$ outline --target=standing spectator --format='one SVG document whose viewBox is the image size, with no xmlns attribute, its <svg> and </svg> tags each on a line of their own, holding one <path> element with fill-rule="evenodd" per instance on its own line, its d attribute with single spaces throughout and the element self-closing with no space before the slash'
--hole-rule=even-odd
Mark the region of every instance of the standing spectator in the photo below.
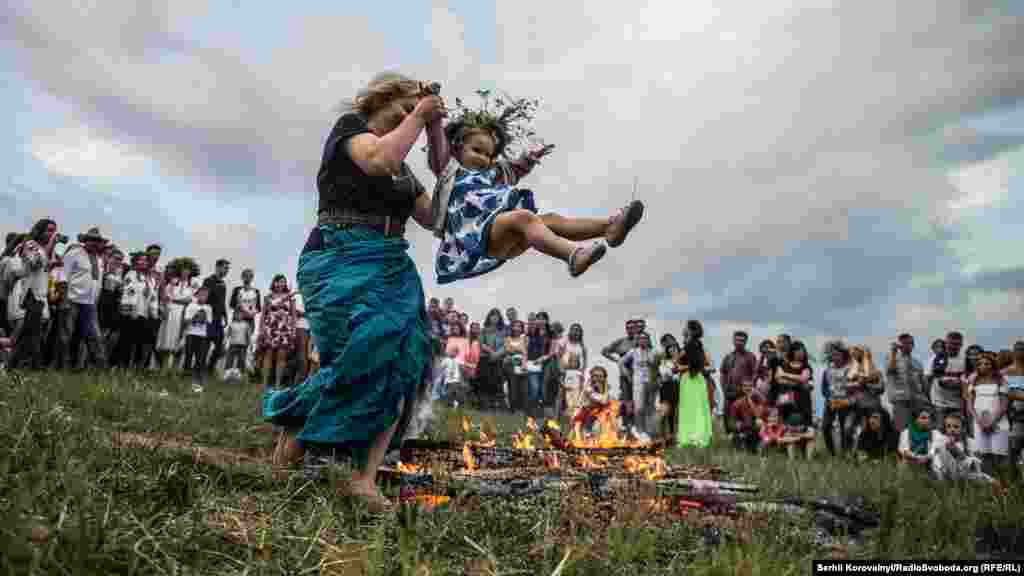
<svg viewBox="0 0 1024 576">
<path fill-rule="evenodd" d="M 41 219 L 33 227 L 28 238 L 16 249 L 24 265 L 24 295 L 18 305 L 25 310 L 16 347 L 10 365 L 15 368 L 20 368 L 25 362 L 33 370 L 41 369 L 43 360 L 42 347 L 44 323 L 49 317 L 47 302 L 49 283 L 49 264 L 53 256 L 53 249 L 58 240 L 66 242 L 66 238 L 57 234 L 57 224 L 51 219 Z"/>
<path fill-rule="evenodd" d="M 974 446 L 972 451 L 983 459 L 987 468 L 986 472 L 991 473 L 994 465 L 1005 460 L 1009 453 L 1008 444 L 1010 425 L 1007 415 L 1008 407 L 1008 386 L 1001 373 L 995 370 L 996 355 L 989 353 L 980 354 L 976 362 L 976 371 L 968 381 L 968 408 L 974 428 Z"/>
<path fill-rule="evenodd" d="M 839 426 L 841 452 L 845 452 L 851 448 L 853 436 L 853 408 L 852 401 L 848 394 L 848 382 L 847 378 L 849 359 L 849 352 L 842 343 L 837 341 L 830 344 L 827 348 L 830 352 L 830 365 L 825 368 L 822 373 L 822 391 L 826 404 L 822 424 L 825 446 L 832 456 L 836 455 L 833 430 L 837 422 Z"/>
<path fill-rule="evenodd" d="M 564 326 L 558 321 L 550 323 L 550 339 L 548 344 L 551 355 L 545 366 L 545 378 L 544 391 L 545 407 L 553 413 L 552 417 L 556 419 L 562 411 L 561 406 L 563 399 L 562 392 L 563 374 L 559 360 L 561 351 L 566 342 Z"/>
<path fill-rule="evenodd" d="M 264 303 L 262 317 L 260 322 L 259 347 L 262 352 L 265 387 L 270 388 L 282 388 L 283 379 L 289 356 L 295 343 L 295 330 L 296 318 L 295 303 L 284 275 L 279 274 L 274 276 L 270 289 Z M 214 310 L 214 324 L 218 321 Z"/>
<path fill-rule="evenodd" d="M 209 324 L 209 343 L 212 348 L 212 353 L 209 358 L 208 369 L 212 374 L 223 353 L 224 330 L 227 322 L 226 309 L 226 285 L 225 280 L 230 270 L 230 262 L 225 259 L 218 259 L 215 264 L 215 273 L 204 280 L 203 285 L 208 289 L 208 300 L 214 316 Z"/>
<path fill-rule="evenodd" d="M 503 396 L 502 387 L 503 376 L 501 367 L 504 354 L 504 343 L 507 333 L 500 309 L 494 308 L 487 313 L 481 332 L 480 342 L 481 350 L 480 376 L 482 397 L 493 404 L 497 398 Z"/>
<path fill-rule="evenodd" d="M 232 311 L 238 311 L 241 319 L 246 321 L 250 324 L 251 332 L 256 332 L 255 319 L 262 311 L 262 297 L 259 289 L 252 285 L 254 274 L 252 269 L 246 268 L 241 272 L 242 285 L 234 288 L 231 294 L 229 306 Z"/>
<path fill-rule="evenodd" d="M 143 367 L 148 369 L 152 365 L 155 357 L 155 363 L 158 368 L 164 365 L 165 354 L 157 350 L 157 343 L 160 329 L 166 317 L 166 295 L 164 290 L 165 280 L 163 270 L 159 263 L 163 248 L 157 244 L 152 244 L 146 247 L 146 254 L 148 262 L 148 272 L 155 288 L 150 305 L 150 313 L 147 319 L 145 357 L 143 361 Z"/>
<path fill-rule="evenodd" d="M 511 329 L 509 337 L 505 341 L 505 363 L 508 375 L 508 391 L 509 407 L 511 411 L 517 412 L 525 409 L 527 404 L 527 389 L 526 360 L 528 344 L 528 337 L 525 333 L 525 328 L 522 320 L 516 320 L 511 323 Z"/>
<path fill-rule="evenodd" d="M 659 406 L 662 425 L 659 429 L 670 438 L 674 438 L 676 434 L 679 397 L 679 386 L 678 381 L 680 372 L 679 367 L 681 352 L 678 342 L 673 335 L 668 333 L 663 335 L 660 341 L 662 349 L 654 360 L 658 368 Z"/>
<path fill-rule="evenodd" d="M 186 367 L 191 367 L 193 379 L 193 391 L 200 391 L 206 369 L 204 360 L 209 346 L 209 324 L 213 317 L 212 307 L 207 303 L 208 291 L 207 287 L 201 287 L 197 292 L 194 301 L 187 306 L 184 315 L 186 326 L 185 358 L 184 363 Z"/>
<path fill-rule="evenodd" d="M 48 280 L 47 305 L 46 309 L 49 313 L 49 319 L 44 321 L 42 345 L 43 357 L 43 366 L 55 366 L 56 352 L 59 347 L 59 329 L 53 329 L 55 326 L 59 328 L 69 306 L 67 298 L 67 281 L 62 258 L 56 254 L 50 263 L 50 270 Z M 74 365 L 75 358 L 73 358 L 70 365 Z"/>
<path fill-rule="evenodd" d="M 100 253 L 107 241 L 100 233 L 99 228 L 92 228 L 77 237 L 79 242 L 69 246 L 63 257 L 65 276 L 67 280 L 66 306 L 62 313 L 61 323 L 58 327 L 58 342 L 55 365 L 61 369 L 70 355 L 72 338 L 76 331 L 81 335 L 97 365 L 102 368 L 106 366 L 106 354 L 100 329 L 97 308 L 102 280 L 101 273 Z"/>
<path fill-rule="evenodd" d="M 622 362 L 622 366 L 629 372 L 633 390 L 634 423 L 630 430 L 633 436 L 643 442 L 649 442 L 652 434 L 656 434 L 656 414 L 655 407 L 657 390 L 656 383 L 655 360 L 649 335 L 645 331 L 637 335 L 637 347 L 627 352 Z"/>
<path fill-rule="evenodd" d="M 104 265 L 102 287 L 99 303 L 99 314 L 100 324 L 103 334 L 106 351 L 111 354 L 116 350 L 117 341 L 116 337 L 120 326 L 120 315 L 119 311 L 123 277 L 125 272 L 124 253 L 118 248 L 110 246 L 103 261 Z"/>
<path fill-rule="evenodd" d="M 249 322 L 242 317 L 241 311 L 236 308 L 233 312 L 233 318 L 227 329 L 228 351 L 225 363 L 225 377 L 230 370 L 239 377 L 245 368 L 245 358 L 252 338 L 252 328 Z"/>
<path fill-rule="evenodd" d="M 874 363 L 871 351 L 867 346 L 853 346 L 851 350 L 851 365 L 847 374 L 847 381 L 850 388 L 857 390 L 854 396 L 854 408 L 855 426 L 860 426 L 867 409 L 882 407 L 882 395 L 884 391 L 884 384 L 881 373 Z"/>
<path fill-rule="evenodd" d="M 451 332 L 446 343 L 446 357 L 454 360 L 455 369 L 451 369 L 451 363 L 447 361 L 445 389 L 446 396 L 461 403 L 465 403 L 468 380 L 466 366 L 470 342 L 464 326 L 457 319 L 450 327 Z"/>
<path fill-rule="evenodd" d="M 506 322 L 509 327 L 518 319 L 517 310 L 513 307 L 509 307 L 506 309 L 505 318 Z"/>
<path fill-rule="evenodd" d="M 1015 462 L 1022 457 L 1022 448 L 1024 448 L 1024 340 L 1015 342 L 1013 346 L 1012 355 L 1013 363 L 1003 370 L 1003 375 L 1007 382 L 1009 403 L 1008 416 L 1011 422 L 1011 430 L 1009 435 L 1011 454 Z"/>
<path fill-rule="evenodd" d="M 964 395 L 964 389 L 966 385 L 962 379 L 966 369 L 965 359 L 960 354 L 964 338 L 960 332 L 948 332 L 945 344 L 946 350 L 944 355 L 937 355 L 930 369 L 929 379 L 931 403 L 934 409 L 934 421 L 943 422 L 946 414 L 953 412 L 961 412 Z"/>
<path fill-rule="evenodd" d="M 564 376 L 562 384 L 565 414 L 571 419 L 582 405 L 583 401 L 584 384 L 585 376 L 588 366 L 587 349 L 585 345 L 582 325 L 575 323 L 570 326 L 568 338 L 563 346 L 559 349 L 558 358 Z"/>
<path fill-rule="evenodd" d="M 454 298 L 450 297 L 446 297 L 444 301 L 443 311 L 446 316 L 453 312 L 457 312 L 457 308 L 456 310 Z"/>
<path fill-rule="evenodd" d="M 307 355 L 308 347 L 308 337 L 309 325 L 305 313 L 304 299 L 297 289 L 292 296 L 294 301 L 295 315 L 295 352 L 292 356 L 296 367 L 294 376 L 292 380 L 295 385 L 302 383 L 308 375 L 308 359 Z"/>
<path fill-rule="evenodd" d="M 725 405 L 725 428 L 728 433 L 735 433 L 735 427 L 728 408 L 737 397 L 741 386 L 746 382 L 754 382 L 757 374 L 757 357 L 745 348 L 749 337 L 745 331 L 736 331 L 733 335 L 734 350 L 724 357 L 721 364 L 721 382 Z"/>
<path fill-rule="evenodd" d="M 152 278 L 147 272 L 148 260 L 145 252 L 136 252 L 131 254 L 132 269 L 124 275 L 120 305 L 121 327 L 117 350 L 115 354 L 117 365 L 125 369 L 133 367 L 144 368 L 146 333 L 151 301 L 155 290 Z"/>
<path fill-rule="evenodd" d="M 632 385 L 627 372 L 621 365 L 622 360 L 628 352 L 634 348 L 636 336 L 641 330 L 641 323 L 635 319 L 625 322 L 625 329 L 626 335 L 617 339 L 602 349 L 602 356 L 619 366 L 619 398 L 621 402 L 628 406 L 632 401 L 633 392 Z M 626 410 L 627 414 L 623 418 L 624 422 L 633 423 L 630 415 L 631 407 Z"/>
<path fill-rule="evenodd" d="M 784 360 L 777 369 L 775 375 L 777 393 L 774 395 L 784 422 L 790 427 L 793 414 L 799 414 L 805 425 L 811 422 L 812 411 L 810 399 L 813 386 L 812 373 L 805 348 L 800 342 L 793 342 L 790 346 Z"/>
<path fill-rule="evenodd" d="M 704 349 L 701 341 L 703 334 L 702 324 L 695 320 L 688 320 L 684 334 L 684 363 L 682 375 L 680 379 L 678 431 L 676 443 L 680 446 L 693 446 L 706 447 L 710 445 L 712 434 L 712 405 L 713 392 L 709 388 L 704 376 L 704 371 L 711 366 L 711 361 Z"/>
<path fill-rule="evenodd" d="M 774 383 L 774 376 L 776 369 L 781 362 L 781 357 L 777 352 L 776 346 L 773 340 L 767 339 L 761 341 L 758 348 L 759 352 L 757 375 L 755 382 L 755 389 L 759 391 L 769 402 L 769 404 L 774 405 L 774 400 L 773 391 L 775 388 Z"/>
<path fill-rule="evenodd" d="M 477 322 L 472 322 L 469 324 L 468 343 L 464 364 L 464 372 L 474 396 L 479 398 L 479 369 L 481 360 L 481 346 L 480 342 L 481 330 L 481 325 Z"/>
<path fill-rule="evenodd" d="M 537 316 L 534 321 L 529 323 L 527 330 L 527 356 L 526 361 L 528 387 L 527 400 L 527 415 L 538 416 L 537 411 L 541 409 L 543 404 L 544 365 L 552 356 L 549 345 L 550 339 L 547 333 L 547 322 L 543 319 Z"/>
<path fill-rule="evenodd" d="M 6 315 L 8 296 L 12 283 L 7 282 L 7 264 L 13 260 L 14 248 L 16 247 L 20 237 L 18 233 L 13 232 L 6 234 L 3 253 L 0 256 L 0 328 L 6 336 L 11 333 L 11 328 L 8 324 Z"/>
<path fill-rule="evenodd" d="M 892 411 L 892 417 L 894 429 L 897 434 L 901 433 L 910 422 L 912 406 L 927 402 L 924 368 L 921 364 L 912 354 L 914 347 L 914 339 L 910 334 L 904 333 L 892 345 L 886 368 L 888 379 L 887 392 Z"/>
<path fill-rule="evenodd" d="M 158 335 L 157 346 L 159 353 L 158 358 L 162 357 L 173 367 L 178 365 L 183 348 L 181 344 L 184 339 L 183 329 L 186 325 L 184 318 L 185 309 L 192 302 L 195 292 L 191 284 L 192 268 L 186 261 L 179 260 L 177 266 L 168 265 L 165 269 L 165 317 Z M 167 368 L 167 362 L 158 366 L 161 370 Z"/>
</svg>

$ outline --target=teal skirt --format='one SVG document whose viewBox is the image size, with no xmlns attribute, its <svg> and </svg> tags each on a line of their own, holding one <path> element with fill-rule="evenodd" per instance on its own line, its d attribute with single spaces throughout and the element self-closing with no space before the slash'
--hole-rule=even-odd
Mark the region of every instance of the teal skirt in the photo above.
<svg viewBox="0 0 1024 576">
<path fill-rule="evenodd" d="M 398 448 L 411 416 L 417 390 L 430 374 L 431 352 L 425 298 L 419 274 L 407 252 L 409 244 L 402 238 L 388 238 L 373 230 L 320 227 L 323 242 L 299 256 L 298 281 L 311 334 L 321 358 L 320 369 L 301 384 L 285 390 L 267 390 L 263 403 L 263 415 L 273 423 L 297 431 L 300 444 L 349 452 L 359 467 L 365 464 L 369 447 L 380 433 L 399 422 L 390 448 Z"/>
</svg>

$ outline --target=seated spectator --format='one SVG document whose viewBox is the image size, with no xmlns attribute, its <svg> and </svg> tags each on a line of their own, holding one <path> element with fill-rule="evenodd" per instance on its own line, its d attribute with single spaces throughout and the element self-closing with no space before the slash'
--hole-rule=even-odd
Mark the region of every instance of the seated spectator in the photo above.
<svg viewBox="0 0 1024 576">
<path fill-rule="evenodd" d="M 944 418 L 944 432 L 942 439 L 935 448 L 931 464 L 931 471 L 938 480 L 972 480 L 992 483 L 996 482 L 992 477 L 982 472 L 982 461 L 969 453 L 964 444 L 963 435 L 963 422 L 959 414 L 951 413 Z"/>
<path fill-rule="evenodd" d="M 583 405 L 576 413 L 573 418 L 573 428 L 575 440 L 584 440 L 584 432 L 589 430 L 597 420 L 598 413 L 606 407 L 609 401 L 607 377 L 607 372 L 602 366 L 595 366 L 590 369 L 589 379 L 585 386 L 586 392 L 583 397 Z"/>
<path fill-rule="evenodd" d="M 855 446 L 855 453 L 859 461 L 880 461 L 890 451 L 890 444 L 889 439 L 891 430 L 887 415 L 881 408 L 873 408 L 868 410 L 859 434 L 856 439 Z"/>
<path fill-rule="evenodd" d="M 793 460 L 797 458 L 798 453 L 802 453 L 807 460 L 813 460 L 816 445 L 815 440 L 816 435 L 813 426 L 808 423 L 805 415 L 801 412 L 794 412 L 787 416 L 785 424 L 785 432 L 782 438 L 782 443 L 786 445 L 787 452 L 789 459 Z"/>
<path fill-rule="evenodd" d="M 766 416 L 759 432 L 759 451 L 763 456 L 769 448 L 784 448 L 783 440 L 786 430 L 785 424 L 780 421 L 780 415 L 778 409 L 772 407 L 768 409 Z"/>
<path fill-rule="evenodd" d="M 943 441 L 942 433 L 931 429 L 931 411 L 925 407 L 917 407 L 914 412 L 914 418 L 906 429 L 901 433 L 898 445 L 897 454 L 902 465 L 912 464 L 926 468 L 930 468 L 932 459 L 937 448 Z"/>
<path fill-rule="evenodd" d="M 761 395 L 754 390 L 753 382 L 748 380 L 740 385 L 739 398 L 733 401 L 729 408 L 729 419 L 733 424 L 735 431 L 732 436 L 734 444 L 737 449 L 745 449 L 751 452 L 757 452 L 760 438 L 759 434 L 762 423 L 762 419 L 765 414 L 767 408 Z"/>
</svg>

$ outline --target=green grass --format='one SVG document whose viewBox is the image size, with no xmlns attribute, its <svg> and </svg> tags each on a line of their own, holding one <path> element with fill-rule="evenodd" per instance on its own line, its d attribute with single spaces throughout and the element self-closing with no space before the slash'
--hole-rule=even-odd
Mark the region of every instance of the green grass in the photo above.
<svg viewBox="0 0 1024 576">
<path fill-rule="evenodd" d="M 989 524 L 1016 525 L 1024 512 L 1024 492 L 1017 483 L 999 498 L 986 486 L 937 483 L 891 464 L 861 465 L 822 456 L 814 462 L 789 462 L 783 457 L 758 458 L 724 447 L 670 452 L 671 462 L 722 466 L 734 476 L 758 484 L 768 496 L 857 497 L 882 513 L 882 525 L 858 543 L 838 551 L 815 544 L 809 520 L 779 516 L 720 520 L 723 538 L 718 546 L 708 540 L 703 521 L 639 514 L 630 501 L 618 501 L 611 517 L 595 520 L 598 511 L 581 494 L 518 499 L 458 499 L 452 507 L 385 518 L 368 515 L 333 493 L 328 482 L 307 481 L 300 473 L 276 480 L 259 467 L 207 464 L 164 450 L 115 446 L 109 439 L 114 430 L 163 435 L 257 455 L 270 449 L 273 440 L 259 417 L 260 387 L 249 384 L 212 382 L 198 395 L 187 381 L 168 379 L 142 381 L 123 375 L 47 374 L 16 381 L 0 375 L 0 551 L 0 574 L 552 574 L 561 566 L 561 574 L 809 574 L 812 559 L 835 554 L 868 558 L 973 558 L 976 529 Z M 487 415 L 497 423 L 501 445 L 523 420 L 509 415 Z M 445 423 L 461 421 L 462 412 L 438 414 L 437 435 L 462 434 Z M 484 416 L 466 411 L 475 422 Z"/>
</svg>

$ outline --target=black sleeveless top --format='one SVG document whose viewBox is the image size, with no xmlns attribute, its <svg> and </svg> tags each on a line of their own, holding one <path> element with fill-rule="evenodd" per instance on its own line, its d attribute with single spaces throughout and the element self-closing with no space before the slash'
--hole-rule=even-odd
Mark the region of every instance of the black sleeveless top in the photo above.
<svg viewBox="0 0 1024 576">
<path fill-rule="evenodd" d="M 349 139 L 357 135 L 370 132 L 364 115 L 356 113 L 346 113 L 339 118 L 332 130 L 325 145 L 321 165 L 316 179 L 319 193 L 318 212 L 337 209 L 346 209 L 369 214 L 397 217 L 402 223 L 414 212 L 416 198 L 426 190 L 404 162 L 399 177 L 368 175 L 353 161 L 348 153 L 346 144 Z"/>
</svg>

